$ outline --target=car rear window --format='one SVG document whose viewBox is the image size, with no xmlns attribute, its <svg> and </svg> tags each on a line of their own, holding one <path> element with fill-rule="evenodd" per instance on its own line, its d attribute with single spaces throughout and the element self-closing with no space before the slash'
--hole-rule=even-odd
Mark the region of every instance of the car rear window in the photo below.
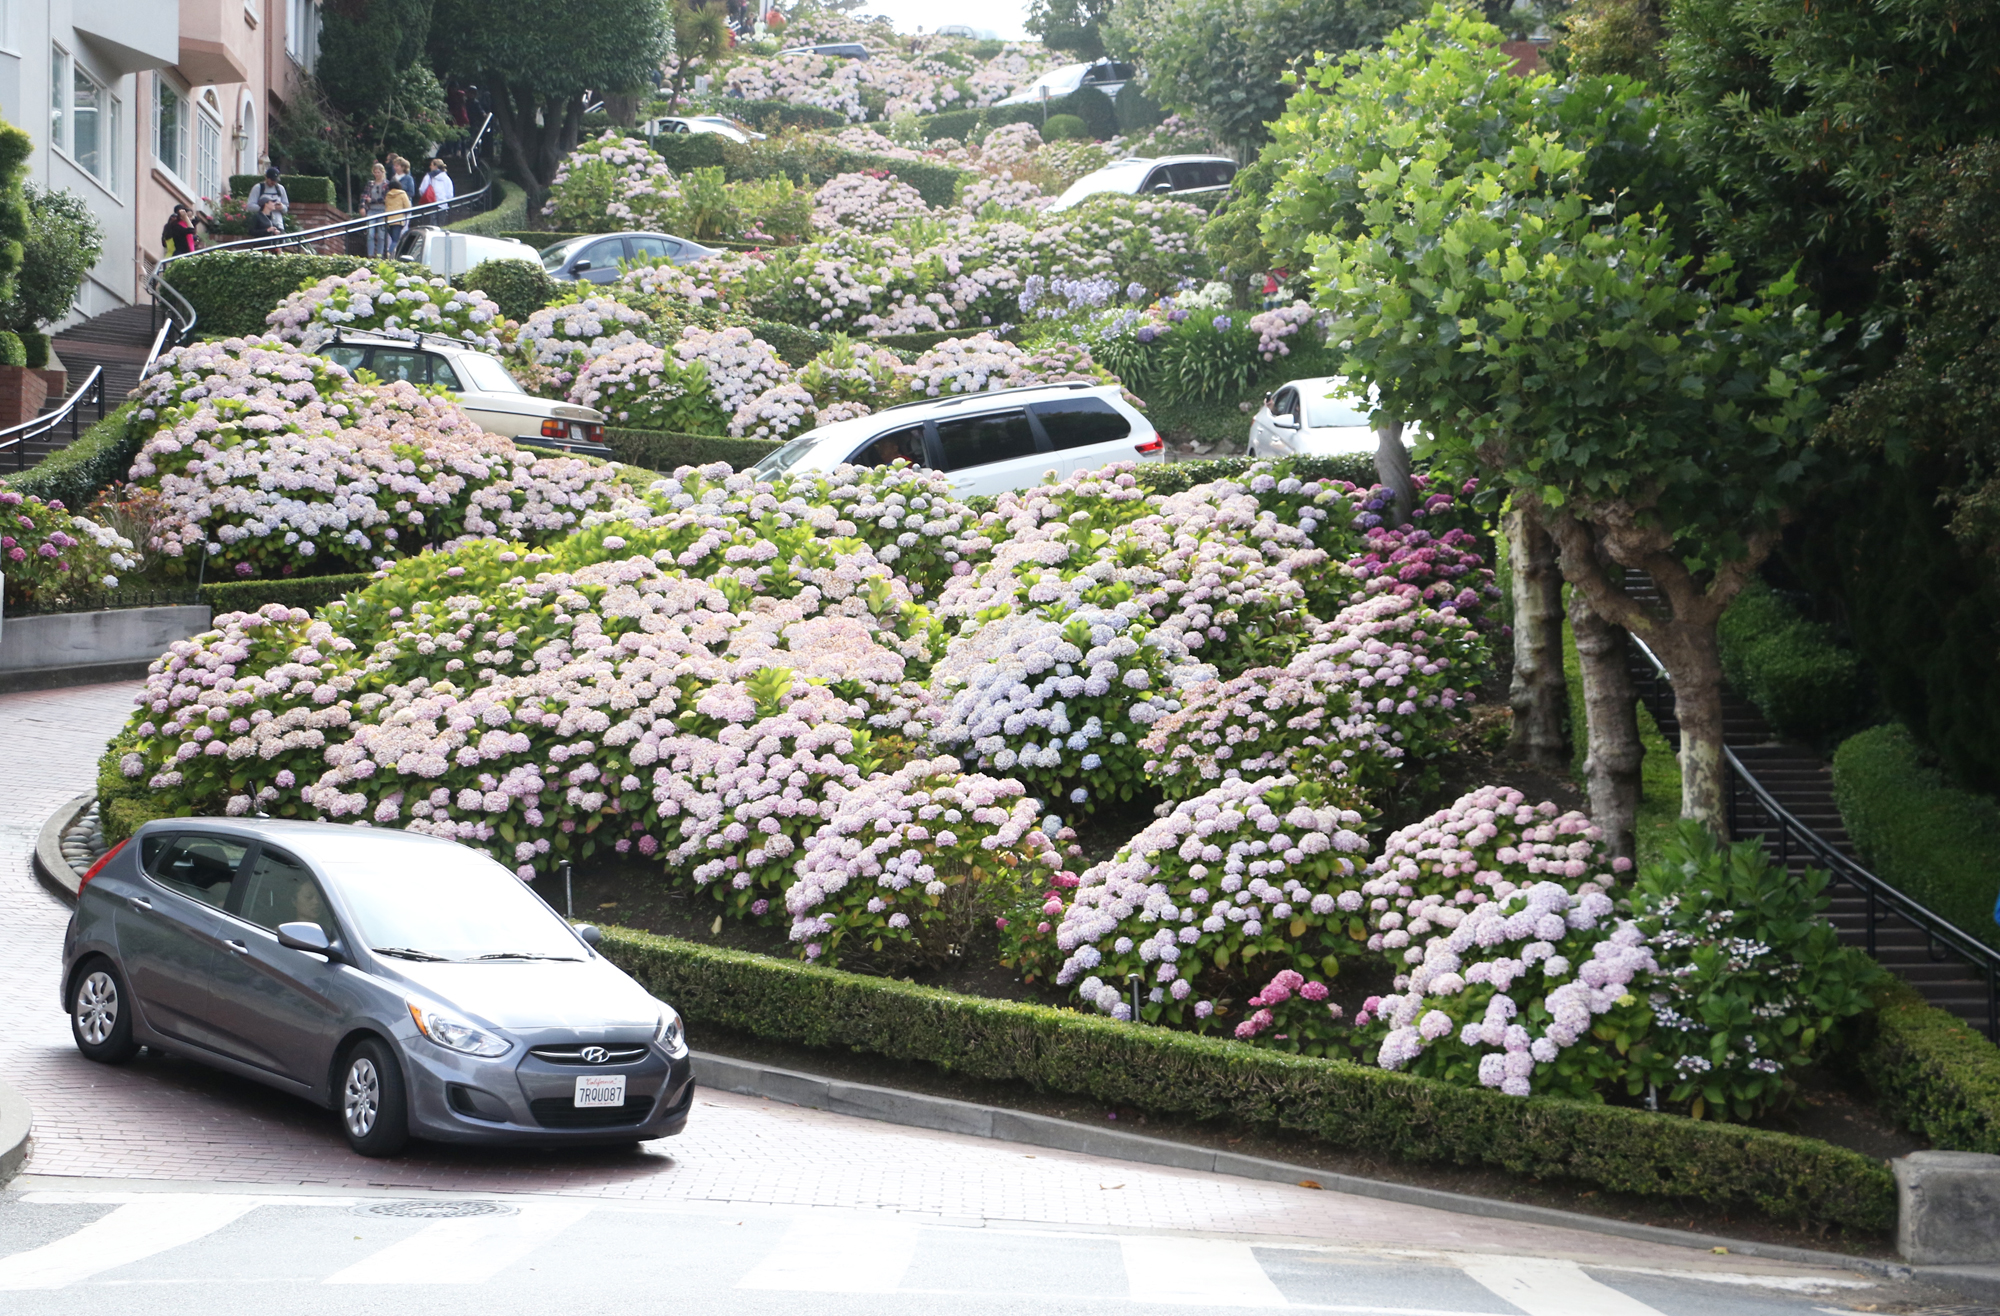
<svg viewBox="0 0 2000 1316">
<path fill-rule="evenodd" d="M 1035 455 L 1037 449 L 1032 429 L 1025 410 L 1018 410 L 937 422 L 943 469 L 949 471 Z"/>
<path fill-rule="evenodd" d="M 1055 451 L 1125 440 L 1131 433 L 1130 421 L 1107 402 L 1097 397 L 1084 396 L 1031 404 L 1029 409 L 1041 423 Z"/>
</svg>

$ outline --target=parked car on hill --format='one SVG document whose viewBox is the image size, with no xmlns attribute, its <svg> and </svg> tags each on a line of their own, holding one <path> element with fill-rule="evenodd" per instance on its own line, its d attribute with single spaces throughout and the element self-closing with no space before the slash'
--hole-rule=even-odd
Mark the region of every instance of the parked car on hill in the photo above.
<svg viewBox="0 0 2000 1316">
<path fill-rule="evenodd" d="M 1226 191 L 1236 177 L 1238 163 L 1224 156 L 1187 155 L 1153 158 L 1134 157 L 1122 160 L 1079 178 L 1047 208 L 1052 212 L 1069 209 L 1094 195 L 1109 193 L 1183 199 Z"/>
<path fill-rule="evenodd" d="M 917 401 L 811 430 L 759 461 L 750 473 L 765 480 L 789 472 L 830 471 L 842 465 L 881 467 L 899 459 L 947 473 L 957 496 L 989 495 L 1032 487 L 1052 473 L 1058 478 L 1125 460 L 1164 461 L 1165 444 L 1147 419 L 1127 402 L 1120 387 L 1077 382 L 954 395 Z"/>
<path fill-rule="evenodd" d="M 1037 104 L 1046 99 L 1053 100 L 1085 88 L 1097 90 L 1114 99 L 1126 83 L 1136 75 L 1135 65 L 1118 61 L 1100 60 L 1060 66 L 1041 75 L 1032 83 L 996 104 L 1003 106 Z"/>
<path fill-rule="evenodd" d="M 721 115 L 698 115 L 694 116 L 669 116 L 649 121 L 642 129 L 650 137 L 670 135 L 710 134 L 719 135 L 740 143 L 767 139 L 767 135 L 753 130 L 740 122 Z"/>
<path fill-rule="evenodd" d="M 93 1062 L 122 1064 L 143 1045 L 172 1052 L 332 1108 L 351 1149 L 368 1156 L 394 1156 L 410 1138 L 497 1144 L 628 1143 L 682 1132 L 695 1094 L 680 1016 L 594 950 L 601 934 L 588 925 L 572 927 L 527 884 L 484 852 L 451 841 L 392 828 L 267 819 L 204 817 L 151 821 L 86 871 L 64 941 L 60 995 L 79 1051 Z"/>
<path fill-rule="evenodd" d="M 613 455 L 603 441 L 604 415 L 595 409 L 547 399 L 525 392 L 500 360 L 456 339 L 426 335 L 415 341 L 382 334 L 343 332 L 319 348 L 317 353 L 351 371 L 366 369 L 380 378 L 446 388 L 466 415 L 488 432 L 532 445 L 607 459 Z"/>
<path fill-rule="evenodd" d="M 1290 381 L 1267 395 L 1251 422 L 1247 455 L 1253 458 L 1280 458 L 1290 456 L 1374 455 L 1380 440 L 1368 417 L 1374 409 L 1374 392 L 1366 401 L 1334 395 L 1347 384 L 1343 377 L 1315 377 Z M 1405 443 L 1416 435 L 1413 426 L 1404 430 Z"/>
<path fill-rule="evenodd" d="M 717 254 L 717 250 L 685 238 L 657 232 L 625 232 L 579 236 L 545 247 L 537 257 L 553 280 L 615 283 L 621 275 L 620 261 L 656 264 L 689 264 Z"/>
<path fill-rule="evenodd" d="M 533 263 L 541 259 L 536 249 L 518 240 L 457 232 L 436 226 L 414 226 L 403 235 L 396 248 L 395 258 L 424 265 L 437 274 L 450 277 L 465 273 L 484 261 L 516 259 Z"/>
<path fill-rule="evenodd" d="M 792 47 L 781 49 L 778 53 L 778 58 L 798 57 L 815 55 L 866 60 L 870 57 L 870 50 L 864 45 L 857 42 L 842 43 L 825 43 Z"/>
</svg>

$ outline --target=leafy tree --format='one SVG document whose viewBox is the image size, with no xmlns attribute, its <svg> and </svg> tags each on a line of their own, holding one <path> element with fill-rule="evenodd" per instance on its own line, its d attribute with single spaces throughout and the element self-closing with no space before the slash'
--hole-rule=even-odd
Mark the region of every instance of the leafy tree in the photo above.
<svg viewBox="0 0 2000 1316">
<path fill-rule="evenodd" d="M 1718 615 L 1776 543 L 1781 520 L 1815 468 L 1807 438 L 1822 413 L 1821 326 L 1789 276 L 1746 290 L 1726 252 L 1699 257 L 1664 206 L 1641 203 L 1674 190 L 1672 153 L 1658 150 L 1660 114 L 1631 79 L 1514 78 L 1492 27 L 1441 6 L 1393 36 L 1386 51 L 1316 67 L 1276 131 L 1295 163 L 1273 192 L 1272 229 L 1307 236 L 1320 303 L 1335 313 L 1342 375 L 1377 386 L 1385 414 L 1420 422 L 1448 462 L 1482 471 L 1540 518 L 1559 544 L 1563 574 L 1598 614 L 1644 639 L 1672 671 L 1682 732 L 1683 814 L 1718 829 L 1723 823 Z M 1647 604 L 1625 590 L 1621 568 L 1648 571 L 1662 598 Z"/>
<path fill-rule="evenodd" d="M 20 265 L 10 294 L 0 301 L 0 327 L 17 332 L 31 331 L 62 318 L 72 307 L 89 270 L 103 254 L 103 232 L 82 196 L 67 190 L 47 190 L 29 182 L 23 191 L 27 222 Z"/>
<path fill-rule="evenodd" d="M 11 297 L 22 264 L 24 245 L 29 235 L 28 216 L 22 187 L 33 142 L 25 131 L 0 121 L 0 297 Z"/>
<path fill-rule="evenodd" d="M 1074 55 L 1079 61 L 1093 61 L 1103 58 L 1107 52 L 1100 28 L 1111 12 L 1112 0 L 1032 0 L 1024 26 L 1048 48 Z"/>
<path fill-rule="evenodd" d="M 1191 117 L 1247 157 L 1269 138 L 1269 123 L 1278 117 L 1294 88 L 1286 76 L 1322 52 L 1337 53 L 1376 45 L 1399 23 L 1421 12 L 1420 0 L 1117 0 L 1101 31 L 1108 52 L 1138 64 L 1145 91 L 1160 104 Z"/>
<path fill-rule="evenodd" d="M 667 17 L 660 0 L 436 0 L 428 42 L 432 63 L 441 77 L 491 89 L 507 173 L 526 190 L 531 213 L 539 206 L 560 163 L 579 140 L 585 95 L 636 91 L 650 85 L 668 46 Z"/>
<path fill-rule="evenodd" d="M 1559 19 L 1560 42 L 1552 57 L 1560 60 L 1563 73 L 1577 76 L 1621 75 L 1657 84 L 1664 70 L 1665 27 L 1662 0 L 1581 0 L 1564 11 Z"/>
<path fill-rule="evenodd" d="M 721 4 L 707 4 L 700 0 L 670 0 L 668 8 L 671 26 L 672 44 L 669 111 L 677 110 L 693 69 L 717 59 L 727 47 L 728 33 L 726 12 Z"/>
</svg>

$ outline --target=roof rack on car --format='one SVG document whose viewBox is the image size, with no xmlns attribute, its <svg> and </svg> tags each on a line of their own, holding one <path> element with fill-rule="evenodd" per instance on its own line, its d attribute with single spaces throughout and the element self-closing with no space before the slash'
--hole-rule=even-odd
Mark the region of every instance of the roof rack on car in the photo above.
<svg viewBox="0 0 2000 1316">
<path fill-rule="evenodd" d="M 409 337 L 378 329 L 347 330 L 337 326 L 330 342 L 337 343 L 344 342 L 350 333 L 356 336 L 371 336 L 393 342 L 412 343 L 419 346 L 433 342 L 456 349 L 479 351 L 478 345 L 453 336 L 417 331 L 410 331 L 415 336 Z"/>
</svg>

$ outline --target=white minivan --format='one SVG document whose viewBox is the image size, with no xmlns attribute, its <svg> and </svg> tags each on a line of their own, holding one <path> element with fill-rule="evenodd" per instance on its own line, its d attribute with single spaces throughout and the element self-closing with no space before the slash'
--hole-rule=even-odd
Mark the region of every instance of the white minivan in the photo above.
<svg viewBox="0 0 2000 1316">
<path fill-rule="evenodd" d="M 864 417 L 832 423 L 807 432 L 760 460 L 748 472 L 759 480 L 790 473 L 823 472 L 842 466 L 886 466 L 898 458 L 947 473 L 956 496 L 997 495 L 1123 461 L 1164 461 L 1165 444 L 1148 420 L 1126 400 L 1120 387 L 1077 382 L 951 395 L 892 407 Z"/>
</svg>

